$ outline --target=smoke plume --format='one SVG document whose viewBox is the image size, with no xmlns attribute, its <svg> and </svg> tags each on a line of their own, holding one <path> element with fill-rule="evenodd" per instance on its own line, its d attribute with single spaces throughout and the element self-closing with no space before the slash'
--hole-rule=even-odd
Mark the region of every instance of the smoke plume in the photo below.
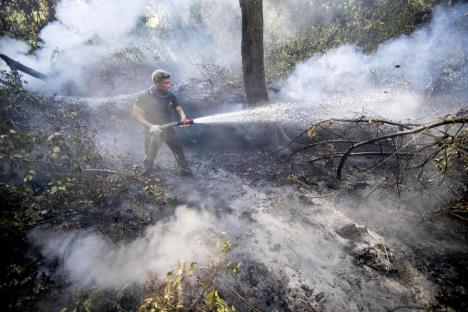
<svg viewBox="0 0 468 312">
<path fill-rule="evenodd" d="M 213 249 L 207 242 L 211 234 L 216 233 L 215 220 L 213 216 L 206 212 L 201 212 L 182 206 L 176 209 L 174 215 L 171 219 L 157 223 L 147 228 L 143 236 L 131 242 L 114 244 L 99 232 L 94 230 L 82 231 L 69 231 L 61 233 L 35 230 L 30 235 L 30 240 L 40 247 L 44 256 L 50 260 L 59 259 L 63 261 L 61 265 L 68 279 L 75 284 L 83 287 L 96 285 L 106 288 L 113 288 L 135 283 L 143 283 L 149 278 L 155 278 L 162 280 L 167 272 L 175 267 L 179 261 L 196 261 L 201 264 L 206 264 Z"/>
<path fill-rule="evenodd" d="M 126 1 L 96 0 L 87 1 L 61 0 L 56 7 L 56 21 L 50 23 L 41 30 L 40 37 L 42 43 L 39 49 L 32 55 L 26 54 L 26 44 L 20 41 L 3 38 L 0 42 L 0 52 L 4 53 L 26 65 L 48 74 L 52 78 L 45 82 L 26 78 L 32 90 L 88 95 L 95 94 L 119 94 L 144 88 L 149 84 L 148 74 L 157 67 L 165 67 L 178 74 L 179 78 L 196 76 L 200 70 L 199 65 L 208 63 L 220 65 L 229 68 L 238 68 L 240 63 L 240 12 L 235 1 L 223 2 L 208 0 L 194 2 L 186 0 L 169 1 L 137 0 L 130 3 Z M 119 81 L 112 89 L 112 81 Z M 224 18 L 229 11 L 229 18 Z M 115 76 L 123 76 L 122 80 Z M 145 77 L 139 80 L 139 76 Z"/>
<path fill-rule="evenodd" d="M 468 5 L 463 5 L 450 10 L 440 8 L 436 10 L 431 24 L 422 28 L 411 34 L 385 42 L 375 52 L 368 54 L 362 52 L 358 47 L 350 45 L 343 46 L 323 54 L 316 55 L 305 62 L 298 64 L 286 82 L 282 92 L 283 98 L 301 103 L 310 103 L 309 107 L 310 111 L 327 112 L 330 117 L 348 117 L 354 113 L 361 113 L 397 119 L 422 119 L 452 113 L 465 106 L 468 99 L 468 83 L 463 73 L 463 69 L 466 65 L 468 46 L 466 39 L 468 35 L 467 19 L 465 15 Z M 450 103 L 442 103 L 430 98 L 432 90 L 446 86 L 447 90 L 435 90 L 441 93 L 457 93 L 457 99 L 452 98 Z"/>
</svg>

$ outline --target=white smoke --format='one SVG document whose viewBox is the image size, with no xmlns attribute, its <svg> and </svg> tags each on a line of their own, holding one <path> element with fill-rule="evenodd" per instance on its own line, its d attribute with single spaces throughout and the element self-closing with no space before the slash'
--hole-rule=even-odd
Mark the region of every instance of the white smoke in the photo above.
<svg viewBox="0 0 468 312">
<path fill-rule="evenodd" d="M 112 288 L 134 283 L 143 283 L 149 278 L 154 278 L 162 280 L 167 272 L 176 267 L 179 261 L 191 261 L 195 260 L 200 264 L 206 264 L 212 255 L 216 245 L 212 246 L 207 241 L 216 231 L 216 220 L 212 215 L 206 212 L 199 212 L 181 205 L 176 209 L 173 217 L 167 221 L 158 223 L 147 228 L 144 235 L 139 238 L 128 243 L 113 244 L 97 231 L 69 231 L 61 233 L 35 230 L 28 236 L 32 242 L 40 247 L 44 256 L 50 260 L 60 259 L 62 268 L 68 279 L 76 285 L 83 286 L 97 285 L 106 288 Z"/>
<path fill-rule="evenodd" d="M 94 0 L 87 1 L 63 0 L 58 3 L 56 10 L 56 21 L 50 23 L 40 33 L 42 44 L 33 55 L 26 54 L 28 49 L 25 43 L 7 38 L 0 39 L 0 51 L 23 63 L 47 74 L 52 78 L 45 82 L 27 77 L 30 89 L 88 95 L 101 94 L 131 93 L 147 87 L 151 70 L 157 67 L 164 67 L 175 73 L 178 80 L 200 75 L 200 64 L 217 64 L 236 72 L 240 70 L 240 42 L 241 32 L 239 1 L 147 0 L 128 1 Z M 288 80 L 282 94 L 283 99 L 303 102 L 328 104 L 331 113 L 362 111 L 381 114 L 387 117 L 400 119 L 409 118 L 421 113 L 432 114 L 424 105 L 427 98 L 425 91 L 435 80 L 448 78 L 450 68 L 460 68 L 466 57 L 467 48 L 466 5 L 460 5 L 452 9 L 436 9 L 432 23 L 410 35 L 386 42 L 371 54 L 364 53 L 356 46 L 344 46 L 324 54 L 319 54 L 298 65 Z M 274 43 L 292 36 L 317 20 L 329 19 L 334 15 L 334 10 L 325 10 L 308 1 L 296 0 L 290 2 L 266 1 L 264 10 L 265 22 L 265 36 L 268 42 Z M 310 104 L 312 110 L 317 108 L 314 104 Z"/>
<path fill-rule="evenodd" d="M 199 64 L 215 64 L 230 68 L 239 68 L 240 60 L 240 10 L 236 1 L 219 2 L 211 0 L 197 1 L 186 0 L 170 1 L 138 0 L 130 2 L 122 0 L 93 0 L 87 1 L 61 0 L 56 7 L 56 20 L 45 26 L 40 33 L 41 44 L 39 49 L 32 55 L 27 54 L 26 43 L 5 38 L 0 41 L 0 51 L 30 67 L 49 75 L 50 79 L 46 82 L 26 77 L 32 90 L 63 92 L 88 95 L 93 93 L 96 83 L 108 88 L 112 83 L 105 81 L 118 78 L 105 76 L 98 82 L 95 77 L 100 71 L 109 72 L 118 67 L 123 55 L 131 59 L 132 63 L 126 64 L 128 69 L 134 68 L 136 72 L 132 75 L 145 75 L 146 84 L 140 85 L 138 89 L 144 88 L 149 82 L 147 72 L 143 72 L 142 68 L 149 68 L 150 71 L 157 67 L 164 67 L 180 74 L 179 78 L 196 75 L 200 69 Z M 120 93 L 128 91 L 125 88 L 129 81 L 125 81 L 119 85 Z M 119 90 L 109 90 L 115 95 Z M 122 71 L 118 72 L 113 75 L 122 75 Z"/>
<path fill-rule="evenodd" d="M 282 1 L 274 0 L 266 0 L 264 3 L 264 10 L 265 38 L 267 42 L 272 41 L 288 39 L 295 36 L 299 33 L 306 31 L 312 25 L 319 21 L 324 22 L 330 21 L 336 14 L 336 8 L 332 6 L 325 7 L 323 1 L 297 0 Z M 336 0 L 336 5 L 341 4 L 345 0 Z"/>
<path fill-rule="evenodd" d="M 428 94 L 433 83 L 445 79 L 453 79 L 454 84 L 462 83 L 466 86 L 466 77 L 450 77 L 450 72 L 463 72 L 468 52 L 468 30 L 465 13 L 468 7 L 464 5 L 450 10 L 440 8 L 436 10 L 431 24 L 418 30 L 412 34 L 385 42 L 374 53 L 366 54 L 359 47 L 347 45 L 315 56 L 305 62 L 298 64 L 286 82 L 282 92 L 282 98 L 303 103 L 310 103 L 310 111 L 318 108 L 316 103 L 327 104 L 330 116 L 337 117 L 349 116 L 353 113 L 364 113 L 398 119 L 421 118 L 440 114 L 453 113 L 456 108 L 445 105 L 437 108 L 428 105 Z M 467 98 L 466 87 L 461 100 L 466 103 Z"/>
<path fill-rule="evenodd" d="M 145 283 L 150 279 L 160 280 L 182 260 L 187 262 L 196 261 L 198 266 L 208 264 L 213 254 L 211 234 L 226 230 L 234 246 L 233 259 L 243 262 L 241 271 L 247 280 L 239 280 L 238 289 L 257 295 L 271 290 L 270 276 L 261 275 L 253 278 L 265 278 L 253 290 L 248 282 L 248 275 L 258 273 L 244 269 L 252 261 L 265 265 L 272 274 L 286 274 L 282 284 L 295 288 L 307 285 L 317 293 L 323 292 L 330 297 L 327 301 L 327 309 L 339 311 L 345 310 L 351 304 L 360 304 L 364 301 L 372 307 L 391 306 L 406 302 L 420 303 L 437 289 L 411 266 L 411 273 L 401 272 L 401 277 L 376 276 L 370 278 L 345 255 L 350 242 L 334 232 L 348 224 L 357 222 L 368 227 L 362 241 L 356 241 L 359 246 L 370 246 L 383 241 L 390 248 L 401 248 L 402 242 L 396 237 L 401 234 L 403 242 L 410 237 L 421 244 L 444 245 L 446 238 L 436 238 L 437 233 L 428 233 L 422 228 L 415 228 L 421 218 L 420 211 L 397 209 L 395 199 L 381 206 L 382 197 L 368 203 L 349 207 L 352 201 L 345 201 L 341 204 L 333 203 L 333 197 L 325 198 L 308 197 L 293 188 L 252 185 L 245 179 L 221 170 L 217 170 L 208 174 L 195 185 L 191 182 L 185 183 L 176 177 L 169 177 L 174 193 L 179 194 L 185 202 L 191 202 L 201 210 L 184 207 L 177 208 L 172 218 L 149 227 L 142 236 L 126 243 L 113 244 L 97 231 L 42 232 L 37 230 L 30 235 L 29 239 L 40 248 L 42 253 L 49 261 L 60 260 L 57 272 L 64 272 L 68 280 L 78 287 L 96 286 L 109 289 L 119 289 L 125 285 Z M 359 280 L 359 285 L 348 285 L 349 279 Z M 426 211 L 432 205 L 418 205 L 419 209 Z M 212 167 L 205 163 L 210 168 L 200 168 L 205 172 Z M 375 287 L 376 282 L 385 286 Z"/>
</svg>

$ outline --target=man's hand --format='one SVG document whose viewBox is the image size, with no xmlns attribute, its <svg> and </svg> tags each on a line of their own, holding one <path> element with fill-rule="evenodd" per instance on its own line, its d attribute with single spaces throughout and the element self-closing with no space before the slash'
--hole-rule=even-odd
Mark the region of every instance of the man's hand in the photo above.
<svg viewBox="0 0 468 312">
<path fill-rule="evenodd" d="M 149 130 L 150 134 L 158 136 L 162 133 L 162 131 L 159 125 L 151 125 L 150 129 Z"/>
<path fill-rule="evenodd" d="M 188 127 L 190 124 L 190 120 L 185 117 L 181 119 L 181 121 L 183 125 L 180 127 Z"/>
</svg>

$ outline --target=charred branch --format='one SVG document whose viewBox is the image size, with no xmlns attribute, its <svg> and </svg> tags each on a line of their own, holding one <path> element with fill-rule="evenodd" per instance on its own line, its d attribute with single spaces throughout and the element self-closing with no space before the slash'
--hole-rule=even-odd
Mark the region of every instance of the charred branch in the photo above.
<svg viewBox="0 0 468 312">
<path fill-rule="evenodd" d="M 351 146 L 346 150 L 341 158 L 337 168 L 337 178 L 341 180 L 342 173 L 342 169 L 347 159 L 355 149 L 367 145 L 381 141 L 413 134 L 424 132 L 430 129 L 452 124 L 463 124 L 468 122 L 468 117 L 464 116 L 449 119 L 445 119 L 441 121 L 438 121 L 424 125 L 418 127 L 413 129 L 402 131 L 386 135 L 372 139 L 356 143 Z"/>
<path fill-rule="evenodd" d="M 468 120 L 465 113 L 461 111 L 455 115 L 424 124 L 395 122 L 390 120 L 371 118 L 363 116 L 353 119 L 330 119 L 319 121 L 315 123 L 295 137 L 286 145 L 274 152 L 290 150 L 284 161 L 291 161 L 295 155 L 313 149 L 314 158 L 308 158 L 307 163 L 316 163 L 322 161 L 338 160 L 336 175 L 337 179 L 341 179 L 344 166 L 349 157 L 369 157 L 377 159 L 371 170 L 377 169 L 386 163 L 394 164 L 396 189 L 399 191 L 401 181 L 407 172 L 418 171 L 415 178 L 422 183 L 424 173 L 429 172 L 428 165 L 432 164 L 431 168 L 436 169 L 443 182 L 450 169 L 449 162 L 455 161 L 459 164 L 465 160 L 467 151 L 465 124 Z M 380 162 L 377 157 L 384 157 Z M 409 140 L 404 138 L 409 136 Z"/>
<path fill-rule="evenodd" d="M 15 72 L 20 71 L 34 77 L 42 80 L 46 80 L 48 78 L 46 75 L 39 72 L 19 62 L 18 62 L 3 54 L 0 54 L 0 58 L 8 65 L 11 70 L 11 71 Z"/>
<path fill-rule="evenodd" d="M 406 157 L 415 156 L 417 155 L 414 153 L 399 153 L 379 152 L 357 152 L 349 155 L 348 157 L 365 156 L 380 156 L 401 157 L 408 156 Z M 342 153 L 337 153 L 331 155 L 314 159 L 308 161 L 311 163 L 317 162 L 322 160 L 326 160 L 336 158 L 342 158 L 344 154 Z"/>
</svg>

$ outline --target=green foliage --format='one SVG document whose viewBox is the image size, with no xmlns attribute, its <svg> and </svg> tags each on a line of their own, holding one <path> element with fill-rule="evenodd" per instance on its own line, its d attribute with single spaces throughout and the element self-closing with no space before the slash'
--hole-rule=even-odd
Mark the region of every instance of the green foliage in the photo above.
<svg viewBox="0 0 468 312">
<path fill-rule="evenodd" d="M 232 248 L 231 242 L 228 240 L 224 240 L 220 245 L 219 249 L 221 249 L 219 250 L 226 254 L 230 252 L 231 252 Z"/>
<path fill-rule="evenodd" d="M 0 97 L 3 104 L 0 110 L 0 162 L 2 170 L 4 183 L 13 180 L 17 175 L 22 175 L 22 183 L 16 182 L 12 184 L 19 190 L 22 186 L 27 193 L 32 193 L 31 187 L 36 178 L 41 179 L 47 178 L 49 187 L 48 193 L 53 194 L 66 191 L 70 188 L 83 168 L 97 163 L 102 160 L 95 144 L 95 130 L 88 127 L 79 127 L 77 119 L 78 113 L 74 107 L 53 107 L 58 103 L 51 103 L 46 99 L 34 95 L 26 91 L 19 85 L 15 83 L 15 77 L 10 73 L 2 72 L 4 83 L 0 85 Z M 63 115 L 52 114 L 44 116 L 43 109 L 59 112 Z"/>
<path fill-rule="evenodd" d="M 193 267 L 194 263 L 192 263 L 187 267 L 185 263 L 181 261 L 175 271 L 169 271 L 166 275 L 166 280 L 162 296 L 151 296 L 143 300 L 143 305 L 139 307 L 139 311 L 152 312 L 182 311 L 185 305 L 187 304 L 184 299 L 184 292 L 190 285 L 188 280 L 191 276 L 193 272 Z"/>
<path fill-rule="evenodd" d="M 0 296 L 7 299 L 4 304 L 9 306 L 11 311 L 24 311 L 30 309 L 47 288 L 42 276 L 36 276 L 35 265 L 29 258 L 23 257 L 26 246 L 26 233 L 36 224 L 63 214 L 69 203 L 78 200 L 83 192 L 83 185 L 80 181 L 82 169 L 101 161 L 101 157 L 95 143 L 93 130 L 88 127 L 79 127 L 76 116 L 78 108 L 64 105 L 34 95 L 26 91 L 18 84 L 15 75 L 1 71 L 0 97 L 2 104 L 0 108 L 0 192 L 0 242 L 8 251 L 6 256 L 2 258 L 0 289 Z"/>
<path fill-rule="evenodd" d="M 218 289 L 217 277 L 221 278 L 219 267 L 214 265 L 204 266 L 198 266 L 193 262 L 189 263 L 182 261 L 172 270 L 167 272 L 164 281 L 159 281 L 154 278 L 149 278 L 143 289 L 139 290 L 139 286 L 125 287 L 120 290 L 111 291 L 97 287 L 86 289 L 75 289 L 69 304 L 60 309 L 61 312 L 81 312 L 125 310 L 144 312 L 168 312 L 191 311 L 206 311 L 233 312 L 237 310 L 228 304 Z M 130 298 L 140 301 L 137 306 L 129 307 L 123 303 Z M 213 248 L 213 257 L 220 256 L 218 248 Z"/>
<path fill-rule="evenodd" d="M 205 298 L 205 302 L 209 311 L 224 312 L 235 312 L 236 310 L 234 306 L 229 306 L 224 299 L 220 297 L 218 292 L 216 289 L 212 289 L 211 291 L 207 293 Z"/>
<path fill-rule="evenodd" d="M 141 312 L 171 312 L 192 310 L 203 311 L 230 312 L 236 311 L 235 307 L 228 304 L 219 291 L 218 282 L 222 277 L 223 272 L 227 273 L 230 272 L 237 274 L 240 270 L 241 263 L 237 263 L 231 260 L 227 260 L 227 256 L 232 250 L 232 243 L 224 238 L 225 234 L 221 232 L 221 235 L 213 235 L 214 240 L 220 239 L 213 249 L 211 256 L 213 258 L 208 265 L 200 266 L 195 267 L 196 263 L 192 262 L 188 265 L 184 262 L 180 262 L 175 270 L 169 271 L 166 275 L 166 279 L 162 285 L 154 281 L 147 296 L 143 300 L 138 310 Z"/>
<path fill-rule="evenodd" d="M 428 182 L 430 183 L 434 182 L 439 175 L 448 179 L 451 186 L 451 191 L 461 199 L 465 197 L 468 191 L 468 187 L 466 183 L 466 177 L 468 170 L 468 152 L 466 148 L 468 145 L 468 130 L 463 123 L 462 125 L 448 125 L 444 126 L 444 131 L 446 135 L 440 138 L 437 143 L 432 146 L 431 153 L 432 151 L 431 159 L 433 159 L 437 174 L 429 179 Z M 445 116 L 444 119 L 451 119 L 451 116 Z"/>
<path fill-rule="evenodd" d="M 239 273 L 241 268 L 241 264 L 240 262 L 236 263 L 232 261 L 229 261 L 226 265 L 226 266 L 232 273 L 237 274 Z"/>
<path fill-rule="evenodd" d="M 17 0 L 11 0 L 7 1 L 2 1 L 0 5 L 0 36 L 6 36 L 26 41 L 30 46 L 32 50 L 37 49 L 39 42 L 39 32 L 46 24 L 55 18 L 55 6 L 58 0 L 37 0 L 33 1 Z"/>
<path fill-rule="evenodd" d="M 33 274 L 31 266 L 15 264 L 10 264 L 1 270 L 6 275 L 0 284 L 0 293 L 5 293 L 10 292 L 18 294 L 19 293 L 24 293 L 25 287 L 29 292 L 23 296 L 13 304 L 8 307 L 8 311 L 26 311 L 36 301 L 38 297 L 46 293 L 49 289 L 49 284 L 48 280 L 42 277 L 34 281 Z"/>
<path fill-rule="evenodd" d="M 144 188 L 148 193 L 156 198 L 167 198 L 168 196 L 166 191 L 162 186 L 162 185 L 156 182 L 148 180 L 145 181 L 145 186 Z"/>
</svg>

